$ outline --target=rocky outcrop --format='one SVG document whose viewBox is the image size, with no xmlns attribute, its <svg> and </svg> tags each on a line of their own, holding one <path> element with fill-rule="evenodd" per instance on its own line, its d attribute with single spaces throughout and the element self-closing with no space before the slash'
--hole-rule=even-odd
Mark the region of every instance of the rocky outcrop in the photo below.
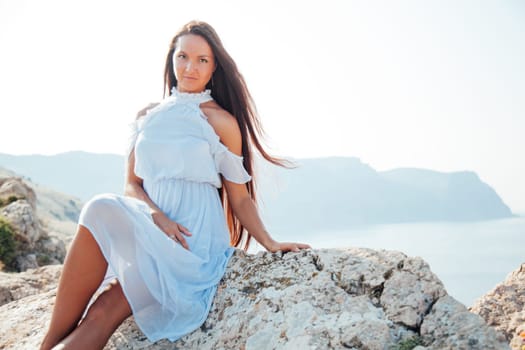
<svg viewBox="0 0 525 350">
<path fill-rule="evenodd" d="M 32 245 L 42 237 L 43 233 L 39 226 L 38 220 L 35 215 L 36 209 L 36 197 L 34 191 L 20 179 L 15 178 L 0 179 L 0 199 L 4 205 L 0 212 L 11 224 L 17 228 L 19 234 L 24 237 L 24 241 Z"/>
<path fill-rule="evenodd" d="M 165 349 L 169 348 L 198 349 L 377 349 L 444 349 L 509 349 L 504 337 L 486 324 L 478 315 L 468 312 L 466 308 L 447 294 L 441 282 L 421 258 L 408 257 L 400 252 L 360 249 L 324 250 L 282 254 L 259 253 L 249 256 L 238 250 L 234 255 L 220 284 L 209 316 L 201 327 L 172 344 L 166 339 L 151 345 L 130 317 L 126 320 L 110 339 L 105 349 Z M 48 325 L 55 295 L 52 290 L 0 306 L 0 332 L 3 336 L 0 342 L 0 349 L 33 349 L 37 347 Z"/>
<path fill-rule="evenodd" d="M 0 177 L 0 198 L 7 199 L 10 197 L 14 197 L 22 199 L 26 199 L 35 209 L 36 203 L 36 197 L 35 193 L 32 188 L 26 185 L 20 178 L 16 177 Z"/>
<path fill-rule="evenodd" d="M 522 350 L 522 347 L 525 343 L 525 263 L 508 275 L 504 281 L 478 300 L 469 310 L 479 315 L 490 325 L 505 335 L 513 350 Z"/>
<path fill-rule="evenodd" d="M 62 265 L 50 265 L 34 269 L 30 269 L 24 272 L 18 273 L 10 273 L 0 272 L 0 306 L 10 302 L 21 299 L 28 296 L 38 294 L 47 291 L 53 291 L 57 286 L 58 280 L 62 269 Z"/>
<path fill-rule="evenodd" d="M 66 250 L 64 242 L 58 238 L 49 236 L 46 230 L 42 225 L 36 214 L 37 200 L 35 193 L 21 178 L 13 177 L 0 178 L 0 216 L 5 218 L 14 229 L 14 240 L 16 241 L 15 256 L 14 262 L 7 267 L 19 271 L 23 271 L 45 265 L 52 264 L 60 264 L 64 259 Z"/>
<path fill-rule="evenodd" d="M 70 243 L 76 231 L 78 218 L 82 207 L 82 202 L 76 197 L 59 192 L 34 182 L 29 178 L 4 168 L 0 167 L 0 180 L 7 178 L 15 178 L 23 180 L 23 183 L 30 187 L 34 192 L 36 196 L 36 209 L 41 224 L 48 233 L 50 237 L 55 237 L 65 242 L 66 246 Z"/>
</svg>

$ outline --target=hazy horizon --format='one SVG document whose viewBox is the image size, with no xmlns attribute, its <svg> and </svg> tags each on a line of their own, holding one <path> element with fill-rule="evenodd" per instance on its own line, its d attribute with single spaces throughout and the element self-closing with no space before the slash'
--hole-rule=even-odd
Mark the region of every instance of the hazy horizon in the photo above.
<svg viewBox="0 0 525 350">
<path fill-rule="evenodd" d="M 447 218 L 453 222 L 460 220 L 474 221 L 473 215 L 488 221 L 506 213 L 520 216 L 520 213 L 501 202 L 502 198 L 496 198 L 490 193 L 494 193 L 494 188 L 489 184 L 483 184 L 474 172 L 438 172 L 431 169 L 415 168 L 398 168 L 379 172 L 358 158 L 335 156 L 337 157 L 294 158 L 295 169 L 283 169 L 269 163 L 263 163 L 257 156 L 255 165 L 261 210 L 273 212 L 270 217 L 276 218 L 283 210 L 275 208 L 290 208 L 301 207 L 309 196 L 304 197 L 304 189 L 316 182 L 316 202 L 324 203 L 323 210 L 331 209 L 321 215 L 321 222 L 327 220 L 333 223 L 348 220 L 348 215 L 339 215 L 339 208 L 345 207 L 352 212 L 354 223 L 364 220 L 371 224 L 383 222 L 404 222 L 402 218 L 408 219 L 408 222 L 429 222 L 431 218 Z M 0 168 L 6 168 L 30 179 L 35 183 L 87 200 L 97 194 L 105 192 L 119 193 L 124 185 L 125 159 L 123 155 L 107 153 L 103 154 L 80 151 L 70 151 L 53 155 L 12 155 L 0 153 Z M 324 174 L 330 174 L 332 182 L 340 188 L 334 196 L 334 190 L 318 179 L 323 178 Z M 404 202 L 403 208 L 395 205 L 385 212 L 381 208 L 379 217 L 377 205 L 383 206 L 387 203 L 394 203 L 400 200 Z M 310 219 L 316 216 L 320 208 L 309 208 L 314 211 L 309 214 Z M 456 199 L 467 206 L 460 208 L 454 206 Z M 288 217 L 292 222 L 304 222 L 298 217 L 294 218 Z M 417 198 L 420 203 L 414 206 L 414 202 L 405 198 Z M 358 188 L 367 192 L 366 199 L 361 197 L 362 192 Z M 97 184 L 94 189 L 89 185 L 93 180 Z M 447 211 L 446 207 L 454 207 L 454 211 Z M 376 206 L 369 207 L 370 203 L 376 201 Z M 449 204 L 441 203 L 447 197 Z M 322 222 L 321 227 L 326 228 L 326 224 Z M 436 191 L 442 194 L 435 197 Z M 355 207 L 356 201 L 362 203 Z M 458 188 L 458 182 L 464 184 Z M 310 227 L 314 223 L 310 223 L 305 226 Z M 363 189 L 364 183 L 369 188 Z M 446 189 L 441 186 L 448 184 Z M 83 188 L 79 193 L 78 187 Z M 379 192 L 374 190 L 381 187 Z"/>
<path fill-rule="evenodd" d="M 197 3 L 164 1 L 136 2 L 0 0 L 0 76 L 0 108 L 3 113 L 0 152 L 10 154 L 55 154 L 75 150 L 97 153 L 124 154 L 128 123 L 133 120 L 136 111 L 162 96 L 162 71 L 168 44 L 175 31 L 189 19 L 202 19 L 213 25 L 244 75 L 258 108 L 267 133 L 270 152 L 296 158 L 343 156 L 356 157 L 379 171 L 397 168 L 423 168 L 443 172 L 470 170 L 476 172 L 484 182 L 490 184 L 515 213 L 525 213 L 525 164 L 521 153 L 525 148 L 525 40 L 525 3 L 517 0 L 497 1 L 342 1 L 230 2 L 226 5 L 208 0 Z M 231 7 L 241 15 L 232 17 Z"/>
</svg>

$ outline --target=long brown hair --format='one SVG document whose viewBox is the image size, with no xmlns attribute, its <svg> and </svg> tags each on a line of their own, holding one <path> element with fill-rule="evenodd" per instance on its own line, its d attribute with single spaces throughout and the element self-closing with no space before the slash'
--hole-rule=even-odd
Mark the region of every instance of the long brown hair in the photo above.
<svg viewBox="0 0 525 350">
<path fill-rule="evenodd" d="M 243 164 L 247 172 L 252 176 L 252 180 L 245 184 L 254 203 L 256 198 L 253 167 L 252 144 L 256 148 L 260 155 L 273 164 L 281 166 L 290 165 L 286 160 L 270 156 L 263 148 L 260 141 L 264 134 L 254 102 L 249 92 L 245 81 L 234 61 L 225 49 L 215 30 L 207 23 L 200 21 L 191 21 L 183 26 L 172 39 L 166 59 L 164 78 L 164 96 L 168 91 L 171 95 L 172 88 L 177 86 L 177 81 L 175 76 L 172 57 L 176 47 L 177 40 L 182 36 L 190 34 L 198 35 L 205 39 L 212 50 L 215 57 L 216 67 L 211 79 L 206 88 L 210 89 L 213 99 L 223 108 L 235 117 L 239 125 L 242 138 L 242 148 Z M 230 245 L 237 247 L 244 243 L 244 249 L 248 249 L 251 238 L 234 214 L 227 195 L 226 190 L 223 185 L 219 190 L 230 233 Z"/>
</svg>

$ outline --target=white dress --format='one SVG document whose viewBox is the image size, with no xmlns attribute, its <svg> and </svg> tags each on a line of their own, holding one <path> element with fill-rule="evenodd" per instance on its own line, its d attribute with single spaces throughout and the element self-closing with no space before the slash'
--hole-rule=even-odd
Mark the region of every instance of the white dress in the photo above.
<svg viewBox="0 0 525 350">
<path fill-rule="evenodd" d="M 189 246 L 189 251 L 171 239 L 155 225 L 150 214 L 150 209 L 146 203 L 134 198 L 111 194 L 98 195 L 84 205 L 78 223 L 89 229 L 98 243 L 108 263 L 108 270 L 101 288 L 113 278 L 117 278 L 131 307 L 135 321 L 151 342 L 164 338 L 174 341 L 199 327 L 208 315 L 218 282 L 222 277 L 233 250 L 229 245 L 229 233 L 217 188 L 222 187 L 220 174 L 230 181 L 237 183 L 247 183 L 251 178 L 243 166 L 243 158 L 232 153 L 222 144 L 200 108 L 200 104 L 212 100 L 209 90 L 198 94 L 180 93 L 174 89 L 171 96 L 134 123 L 134 132 L 129 150 L 135 152 L 135 174 L 143 180 L 143 187 L 153 202 L 171 219 L 188 228 L 193 236 L 185 236 Z"/>
</svg>

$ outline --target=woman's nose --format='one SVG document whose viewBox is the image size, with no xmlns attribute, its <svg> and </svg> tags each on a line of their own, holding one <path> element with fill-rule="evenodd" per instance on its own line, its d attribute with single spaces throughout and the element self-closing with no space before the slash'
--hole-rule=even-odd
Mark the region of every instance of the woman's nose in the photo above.
<svg viewBox="0 0 525 350">
<path fill-rule="evenodd" d="M 188 61 L 186 65 L 186 71 L 191 71 L 194 66 L 193 65 L 191 61 Z"/>
</svg>

